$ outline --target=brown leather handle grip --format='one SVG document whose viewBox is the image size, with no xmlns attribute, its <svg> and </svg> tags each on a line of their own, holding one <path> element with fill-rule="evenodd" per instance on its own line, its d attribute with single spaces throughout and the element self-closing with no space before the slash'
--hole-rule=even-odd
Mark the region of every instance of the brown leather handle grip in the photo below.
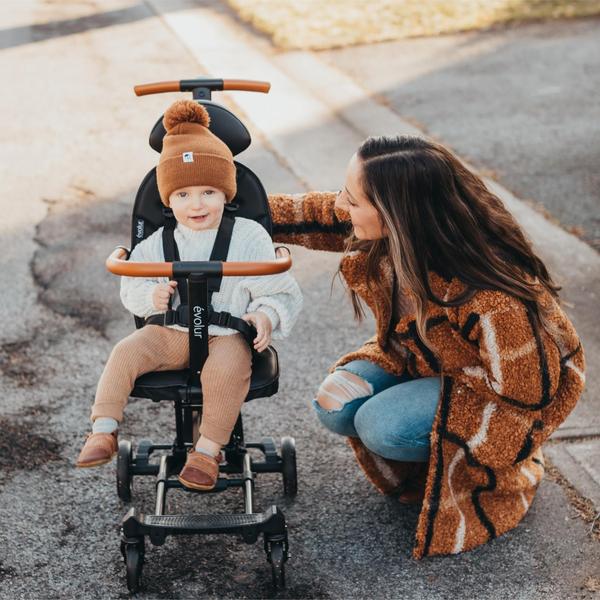
<svg viewBox="0 0 600 600">
<path fill-rule="evenodd" d="M 224 80 L 214 79 L 197 80 L 168 81 L 143 84 L 134 86 L 134 92 L 138 96 L 170 92 L 191 91 L 195 88 L 205 86 L 214 91 L 223 90 L 233 90 L 268 93 L 270 89 L 270 82 L 252 80 L 228 79 Z"/>
<path fill-rule="evenodd" d="M 223 80 L 223 90 L 232 90 L 247 91 L 265 93 L 269 92 L 271 85 L 269 82 L 262 81 L 230 79 Z"/>
<path fill-rule="evenodd" d="M 126 259 L 128 252 L 124 247 L 117 247 L 106 260 L 106 268 L 113 274 L 135 277 L 167 277 L 172 279 L 173 275 L 173 263 L 163 262 L 152 263 L 132 262 L 128 262 Z"/>
<path fill-rule="evenodd" d="M 158 82 L 138 85 L 134 86 L 134 91 L 137 96 L 141 96 L 160 93 L 173 92 L 181 91 L 180 81 L 166 81 L 164 82 Z"/>
<path fill-rule="evenodd" d="M 130 262 L 125 259 L 129 251 L 123 247 L 117 247 L 106 260 L 106 268 L 113 274 L 134 277 L 166 277 L 171 279 L 175 276 L 185 276 L 192 272 L 211 274 L 221 274 L 225 276 L 257 276 L 277 274 L 289 270 L 292 265 L 292 260 L 290 255 L 278 258 L 272 261 L 254 262 L 221 262 L 217 261 L 161 262 Z"/>
<path fill-rule="evenodd" d="M 275 261 L 251 262 L 222 262 L 223 276 L 260 276 L 276 274 L 284 272 L 290 269 L 292 265 L 291 256 L 286 257 L 273 260 Z"/>
</svg>

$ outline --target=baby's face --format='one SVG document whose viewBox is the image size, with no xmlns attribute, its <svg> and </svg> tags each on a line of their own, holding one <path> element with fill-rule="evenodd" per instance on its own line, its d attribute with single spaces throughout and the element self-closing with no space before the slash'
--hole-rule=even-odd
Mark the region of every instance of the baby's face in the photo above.
<svg viewBox="0 0 600 600">
<path fill-rule="evenodd" d="M 226 199 L 223 191 L 209 186 L 188 186 L 176 190 L 169 195 L 169 204 L 177 221 L 193 230 L 206 230 L 218 228 L 223 214 Z"/>
</svg>

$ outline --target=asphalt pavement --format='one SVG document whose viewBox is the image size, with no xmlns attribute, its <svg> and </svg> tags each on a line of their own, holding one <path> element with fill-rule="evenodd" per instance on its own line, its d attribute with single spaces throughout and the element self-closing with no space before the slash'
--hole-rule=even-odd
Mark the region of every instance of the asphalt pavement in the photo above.
<svg viewBox="0 0 600 600">
<path fill-rule="evenodd" d="M 327 72 L 320 56 L 280 55 L 233 18 L 230 10 L 215 2 L 131 2 L 116 0 L 71 4 L 27 0 L 2 9 L 0 73 L 11 89 L 0 100 L 7 121 L 0 138 L 3 166 L 1 283 L 6 291 L 0 310 L 0 549 L 0 598 L 128 598 L 119 547 L 118 526 L 128 507 L 116 498 L 114 466 L 78 471 L 73 466 L 85 434 L 96 382 L 113 343 L 134 329 L 131 318 L 118 303 L 118 280 L 104 271 L 103 261 L 117 243 L 129 243 L 129 216 L 137 187 L 158 156 L 146 145 L 150 126 L 177 94 L 135 98 L 133 84 L 201 75 L 270 79 L 274 86 L 269 96 L 237 93 L 222 97 L 249 125 L 255 142 L 239 159 L 255 170 L 269 191 L 339 188 L 345 163 L 366 132 L 303 81 L 309 72 L 291 68 L 292 60 L 315 61 L 314 77 Z M 299 495 L 293 503 L 284 498 L 280 478 L 267 474 L 256 482 L 260 509 L 276 502 L 284 511 L 291 531 L 287 589 L 280 598 L 591 598 L 599 577 L 600 547 L 559 485 L 546 478 L 529 513 L 517 529 L 476 550 L 453 557 L 416 562 L 410 557 L 417 511 L 376 493 L 357 468 L 343 439 L 322 430 L 307 404 L 332 361 L 371 335 L 372 322 L 353 325 L 349 303 L 338 283 L 329 293 L 339 256 L 293 248 L 294 272 L 305 293 L 305 310 L 292 338 L 276 344 L 281 360 L 281 388 L 276 397 L 254 401 L 244 408 L 247 438 L 293 435 L 298 445 Z M 148 547 L 141 598 L 261 598 L 273 596 L 263 549 L 221 536 L 169 538 L 163 547 Z M 134 399 L 129 405 L 121 437 L 170 441 L 174 432 L 170 407 Z M 167 506 L 170 511 L 238 512 L 243 504 L 237 492 L 209 496 L 174 491 Z M 369 114 L 372 132 L 399 118 L 340 74 L 337 82 L 358 101 L 345 108 Z M 134 504 L 143 510 L 153 507 L 153 481 L 143 478 L 134 487 Z M 411 130 L 401 118 L 393 123 Z M 528 212 L 529 224 L 539 225 Z"/>
</svg>

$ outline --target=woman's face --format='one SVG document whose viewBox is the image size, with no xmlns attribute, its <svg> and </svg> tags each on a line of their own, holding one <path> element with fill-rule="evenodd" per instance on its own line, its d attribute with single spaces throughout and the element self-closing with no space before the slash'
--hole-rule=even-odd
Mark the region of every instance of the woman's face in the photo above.
<svg viewBox="0 0 600 600">
<path fill-rule="evenodd" d="M 355 235 L 359 240 L 375 240 L 385 237 L 384 228 L 378 211 L 365 194 L 362 187 L 362 166 L 356 153 L 350 160 L 347 168 L 344 189 L 340 191 L 335 203 L 336 207 L 349 212 Z"/>
</svg>

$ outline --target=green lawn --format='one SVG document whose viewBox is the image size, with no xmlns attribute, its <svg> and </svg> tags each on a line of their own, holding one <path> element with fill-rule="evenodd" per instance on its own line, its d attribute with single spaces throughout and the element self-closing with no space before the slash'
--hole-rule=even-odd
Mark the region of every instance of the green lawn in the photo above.
<svg viewBox="0 0 600 600">
<path fill-rule="evenodd" d="M 600 14 L 600 0 L 353 0 L 227 0 L 241 18 L 270 37 L 275 45 L 283 49 L 325 49 L 350 45 L 486 28 L 501 24 L 550 19 L 586 16 Z"/>
</svg>

